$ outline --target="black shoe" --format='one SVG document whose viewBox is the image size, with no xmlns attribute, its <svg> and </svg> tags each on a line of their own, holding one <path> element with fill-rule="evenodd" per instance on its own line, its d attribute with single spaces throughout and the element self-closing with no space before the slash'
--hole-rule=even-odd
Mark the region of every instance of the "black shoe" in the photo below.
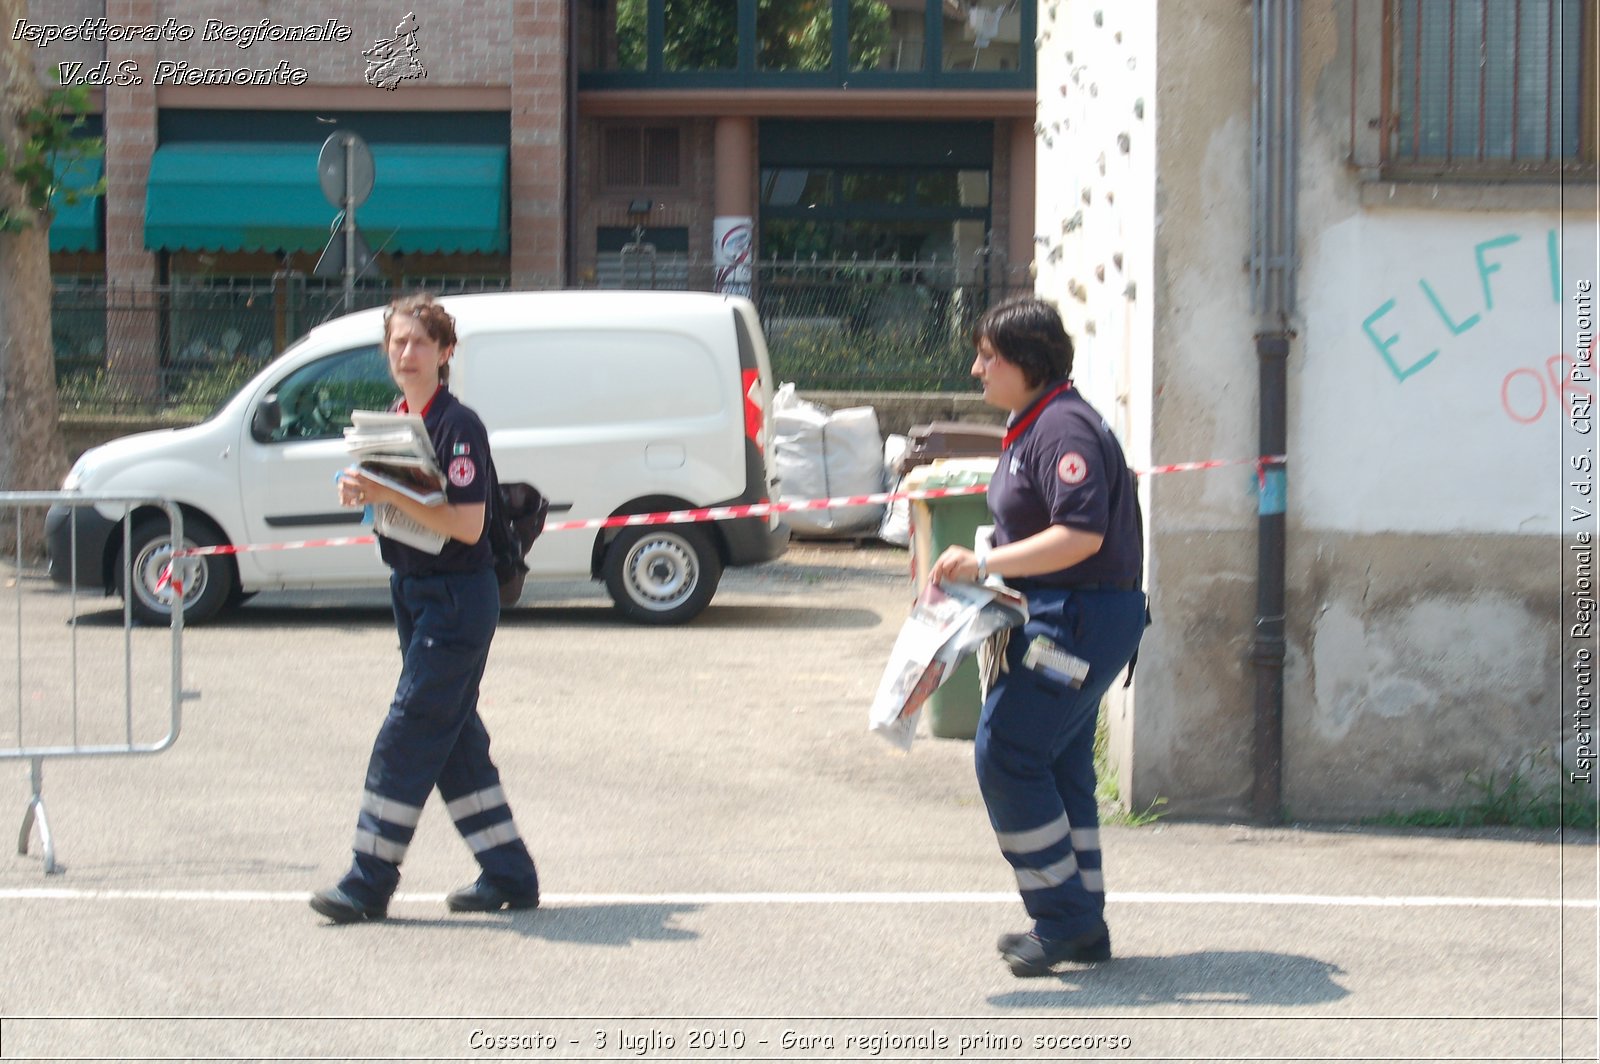
<svg viewBox="0 0 1600 1064">
<path fill-rule="evenodd" d="M 1091 963 L 1109 960 L 1112 954 L 1108 929 L 1102 926 L 1072 938 L 1062 939 L 1043 939 L 1034 933 L 1002 936 L 999 944 L 1002 955 L 1014 975 L 1020 978 L 1047 976 L 1055 964 L 1064 962 Z"/>
<path fill-rule="evenodd" d="M 450 893 L 445 900 L 449 911 L 464 912 L 493 912 L 502 909 L 521 910 L 538 908 L 539 895 L 537 884 L 530 889 L 519 891 L 509 891 L 480 878 L 476 882 Z"/>
<path fill-rule="evenodd" d="M 362 905 L 340 888 L 334 887 L 313 894 L 310 899 L 310 905 L 313 910 L 338 924 L 343 924 L 386 919 L 388 905 L 370 906 Z"/>
<path fill-rule="evenodd" d="M 1018 949 L 1031 934 L 1023 931 L 1023 933 L 1010 933 L 1002 934 L 997 941 L 997 949 L 1003 955 Z"/>
<path fill-rule="evenodd" d="M 1002 954 L 1012 953 L 1022 947 L 1030 937 L 1035 937 L 1032 932 L 1023 932 L 1021 933 L 1008 933 L 1000 935 L 997 941 L 997 949 Z"/>
</svg>

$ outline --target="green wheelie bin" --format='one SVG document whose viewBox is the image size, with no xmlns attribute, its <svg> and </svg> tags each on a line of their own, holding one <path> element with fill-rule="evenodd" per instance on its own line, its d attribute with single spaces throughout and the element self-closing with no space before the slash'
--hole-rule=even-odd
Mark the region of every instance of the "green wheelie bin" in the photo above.
<svg viewBox="0 0 1600 1064">
<path fill-rule="evenodd" d="M 972 494 L 911 501 L 911 547 L 913 554 L 913 577 L 917 593 L 923 589 L 933 563 L 949 545 L 972 546 L 978 527 L 992 523 L 985 494 Z M 982 706 L 980 679 L 976 658 L 969 655 L 926 701 L 930 734 L 939 738 L 974 739 Z M 997 459 L 991 457 L 941 460 L 909 472 L 904 485 L 909 491 L 987 484 L 996 469 Z"/>
</svg>

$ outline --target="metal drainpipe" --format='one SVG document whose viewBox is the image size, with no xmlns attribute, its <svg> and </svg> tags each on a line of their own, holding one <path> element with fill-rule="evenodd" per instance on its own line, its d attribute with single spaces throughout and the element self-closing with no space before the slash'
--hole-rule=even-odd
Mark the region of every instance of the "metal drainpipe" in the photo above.
<svg viewBox="0 0 1600 1064">
<path fill-rule="evenodd" d="M 1296 291 L 1296 210 L 1299 36 L 1296 0 L 1255 0 L 1252 67 L 1254 80 L 1251 233 L 1252 308 L 1258 318 L 1255 343 L 1259 366 L 1259 443 L 1261 456 L 1287 454 L 1287 363 L 1291 345 Z M 1252 660 L 1254 673 L 1252 814 L 1260 821 L 1275 822 L 1282 818 L 1283 704 L 1283 669 L 1285 657 L 1286 511 L 1286 470 L 1281 463 L 1262 466 L 1258 510 L 1258 588 Z"/>
</svg>

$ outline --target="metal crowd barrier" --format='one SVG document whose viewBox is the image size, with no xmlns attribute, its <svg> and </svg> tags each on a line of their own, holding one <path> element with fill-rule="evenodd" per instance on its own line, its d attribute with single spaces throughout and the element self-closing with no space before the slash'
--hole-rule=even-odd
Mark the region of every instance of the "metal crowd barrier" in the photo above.
<svg viewBox="0 0 1600 1064">
<path fill-rule="evenodd" d="M 171 499 L 124 494 L 104 494 L 0 492 L 0 522 L 10 509 L 16 546 L 8 582 L 15 610 L 1 610 L 12 615 L 14 664 L 14 668 L 15 708 L 10 730 L 16 745 L 0 745 L 0 761 L 28 761 L 31 791 L 18 839 L 18 853 L 26 856 L 35 824 L 42 844 L 44 872 L 61 872 L 42 794 L 43 765 L 51 759 L 119 757 L 156 754 L 173 746 L 180 732 L 183 700 L 196 696 L 182 686 L 182 609 L 173 609 L 170 627 L 170 672 L 167 710 L 139 718 L 139 728 L 166 729 L 159 737 L 137 735 L 134 620 L 129 593 L 123 596 L 120 626 L 84 622 L 87 618 L 79 609 L 83 595 L 76 564 L 79 511 L 93 505 L 122 513 L 122 588 L 133 586 L 130 514 L 140 508 L 160 508 L 169 518 L 173 551 L 183 544 L 183 514 Z M 30 508 L 42 511 L 55 504 L 70 507 L 70 579 L 60 586 L 38 567 L 29 568 L 23 552 L 23 516 Z M 139 690 L 149 689 L 152 677 L 141 670 Z M 88 592 L 99 603 L 103 591 L 97 586 Z"/>
</svg>

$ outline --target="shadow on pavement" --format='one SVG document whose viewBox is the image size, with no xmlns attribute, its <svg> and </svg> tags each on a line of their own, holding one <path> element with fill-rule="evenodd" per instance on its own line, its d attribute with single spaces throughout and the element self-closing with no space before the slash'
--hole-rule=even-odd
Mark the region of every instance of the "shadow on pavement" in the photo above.
<svg viewBox="0 0 1600 1064">
<path fill-rule="evenodd" d="M 385 925 L 407 927 L 439 927 L 459 931 L 465 927 L 487 930 L 496 928 L 525 937 L 563 943 L 597 946 L 624 947 L 640 942 L 681 942 L 697 939 L 699 934 L 673 925 L 679 916 L 700 910 L 698 905 L 648 904 L 561 905 L 529 911 L 482 914 L 453 914 L 447 917 L 411 919 L 392 911 Z"/>
<path fill-rule="evenodd" d="M 341 628 L 381 626 L 394 628 L 392 610 L 386 606 L 311 607 L 278 606 L 253 606 L 227 611 L 199 626 L 186 626 L 185 635 L 191 635 L 198 631 L 225 629 L 231 630 L 287 627 L 304 628 Z M 80 613 L 75 622 L 86 628 L 121 628 L 125 620 L 120 606 L 101 611 Z M 148 625 L 135 621 L 135 630 L 161 632 L 166 627 Z"/>
<path fill-rule="evenodd" d="M 1060 970 L 1051 979 L 1039 980 L 1039 988 L 992 996 L 991 1003 L 1002 1008 L 1041 1008 L 1132 1007 L 1163 1004 L 1300 1006 L 1341 1000 L 1350 993 L 1334 980 L 1345 972 L 1335 965 L 1311 957 L 1260 951 L 1207 951 L 1168 957 L 1119 957 L 1104 965 Z"/>
<path fill-rule="evenodd" d="M 206 623 L 205 628 L 241 629 L 290 627 L 299 628 L 394 628 L 393 610 L 386 605 L 337 607 L 251 606 L 226 613 Z"/>
<path fill-rule="evenodd" d="M 719 606 L 713 603 L 701 615 L 682 627 L 687 630 L 708 629 L 807 629 L 876 628 L 881 622 L 881 617 L 872 610 L 774 605 L 750 606 Z M 591 606 L 519 607 L 502 613 L 499 624 L 500 628 L 564 626 L 589 626 L 628 629 L 649 628 L 626 620 L 607 601 Z"/>
</svg>

